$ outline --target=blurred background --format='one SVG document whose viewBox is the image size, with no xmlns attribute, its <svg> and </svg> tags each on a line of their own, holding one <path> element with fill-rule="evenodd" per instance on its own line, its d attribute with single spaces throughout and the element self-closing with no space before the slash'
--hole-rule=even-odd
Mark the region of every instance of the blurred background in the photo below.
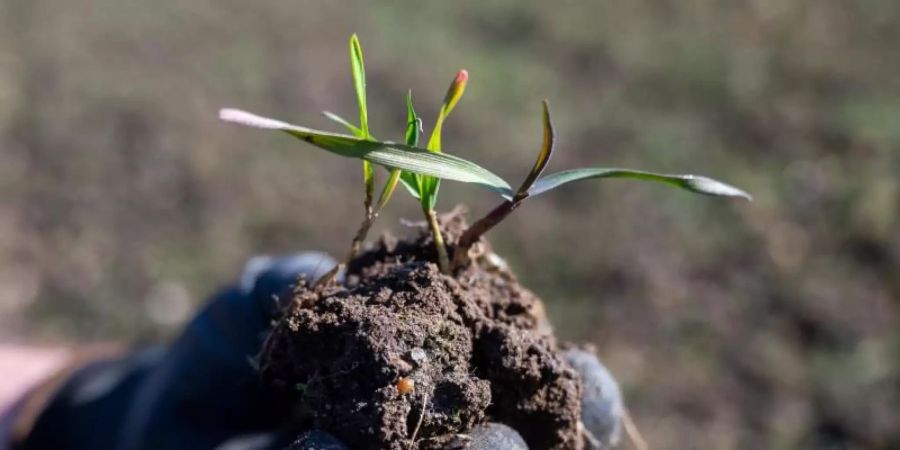
<svg viewBox="0 0 900 450">
<path fill-rule="evenodd" d="M 706 174 L 736 184 L 755 195 L 753 204 L 699 197 L 660 186 L 617 180 L 576 184 L 530 202 L 488 236 L 525 283 L 545 299 L 558 332 L 566 339 L 593 342 L 622 385 L 636 422 L 654 449 L 900 449 L 900 144 L 900 2 L 889 0 L 758 0 L 742 2 L 651 0 L 608 2 L 480 0 L 367 2 L 279 1 L 0 0 L 0 342 L 77 346 L 109 341 L 146 342 L 169 338 L 212 290 L 234 279 L 251 255 L 317 249 L 343 254 L 361 215 L 360 166 L 279 135 L 221 124 L 216 118 L 218 107 L 234 106 L 316 128 L 337 129 L 318 114 L 325 109 L 356 117 L 346 46 L 351 32 L 359 33 L 366 54 L 371 127 L 379 137 L 400 140 L 405 118 L 404 95 L 410 87 L 427 128 L 456 69 L 469 69 L 470 87 L 444 131 L 445 150 L 478 162 L 514 182 L 526 174 L 540 142 L 540 99 L 550 99 L 559 138 L 551 170 L 591 165 Z M 476 216 L 498 201 L 478 188 L 447 182 L 441 192 L 444 211 L 465 202 Z M 373 235 L 389 229 L 402 234 L 399 218 L 419 219 L 415 203 L 400 191 Z"/>
</svg>

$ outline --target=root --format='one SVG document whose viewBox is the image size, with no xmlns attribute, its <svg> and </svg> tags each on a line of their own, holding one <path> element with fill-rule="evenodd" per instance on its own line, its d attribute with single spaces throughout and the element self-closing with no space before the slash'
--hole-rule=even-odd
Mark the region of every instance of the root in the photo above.
<svg viewBox="0 0 900 450">
<path fill-rule="evenodd" d="M 416 446 L 416 438 L 418 434 L 424 419 L 427 410 L 429 398 L 426 391 L 423 398 L 422 407 L 418 421 L 412 435 L 410 439 L 410 450 L 413 450 Z"/>
<path fill-rule="evenodd" d="M 637 450 L 649 450 L 649 447 L 632 418 L 627 408 L 623 408 L 623 413 L 622 417 L 625 430 L 630 439 Z"/>
</svg>

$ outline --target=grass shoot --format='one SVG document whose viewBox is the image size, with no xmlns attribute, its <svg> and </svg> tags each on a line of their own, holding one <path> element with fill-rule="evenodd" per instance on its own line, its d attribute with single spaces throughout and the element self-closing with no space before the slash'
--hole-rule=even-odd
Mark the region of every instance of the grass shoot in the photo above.
<svg viewBox="0 0 900 450">
<path fill-rule="evenodd" d="M 363 163 L 364 199 L 364 218 L 353 240 L 347 257 L 322 279 L 326 283 L 348 262 L 358 254 L 373 224 L 392 196 L 397 184 L 402 183 L 413 197 L 418 200 L 433 237 L 439 268 L 448 275 L 469 262 L 471 249 L 476 242 L 520 206 L 524 200 L 576 181 L 591 179 L 624 178 L 656 182 L 707 195 L 751 199 L 747 193 L 735 187 L 704 176 L 669 174 L 605 167 L 569 169 L 544 176 L 545 170 L 555 149 L 555 135 L 551 120 L 548 102 L 544 100 L 542 113 L 543 137 L 536 161 L 517 190 L 513 191 L 508 183 L 488 170 L 470 161 L 442 152 L 442 131 L 444 123 L 463 95 L 469 75 L 464 69 L 458 72 L 447 91 L 433 129 L 425 148 L 418 147 L 423 123 L 414 110 L 411 92 L 406 95 L 407 120 L 403 144 L 378 140 L 369 132 L 363 54 L 357 35 L 350 38 L 350 60 L 359 112 L 359 127 L 331 112 L 322 112 L 325 116 L 346 128 L 352 135 L 347 135 L 316 130 L 256 115 L 236 109 L 222 109 L 220 115 L 221 120 L 259 128 L 281 131 L 339 156 L 361 159 Z M 477 184 L 501 196 L 504 201 L 465 230 L 454 249 L 452 261 L 440 230 L 435 210 L 441 179 Z M 374 164 L 388 169 L 388 175 L 376 202 Z"/>
</svg>

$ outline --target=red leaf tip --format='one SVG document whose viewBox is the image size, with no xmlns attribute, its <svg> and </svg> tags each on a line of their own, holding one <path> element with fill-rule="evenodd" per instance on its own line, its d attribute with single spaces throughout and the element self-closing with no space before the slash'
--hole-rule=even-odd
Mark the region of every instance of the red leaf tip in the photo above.
<svg viewBox="0 0 900 450">
<path fill-rule="evenodd" d="M 454 84 L 458 84 L 467 82 L 469 75 L 467 70 L 463 69 L 459 70 L 454 80 Z"/>
</svg>

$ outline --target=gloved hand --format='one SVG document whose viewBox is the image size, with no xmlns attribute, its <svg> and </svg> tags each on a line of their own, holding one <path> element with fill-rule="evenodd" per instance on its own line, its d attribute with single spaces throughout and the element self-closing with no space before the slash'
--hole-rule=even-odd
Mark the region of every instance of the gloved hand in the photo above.
<svg viewBox="0 0 900 450">
<path fill-rule="evenodd" d="M 313 430 L 297 436 L 300 431 L 280 428 L 289 408 L 260 384 L 253 361 L 282 301 L 289 300 L 291 287 L 301 275 L 315 280 L 336 263 L 329 255 L 309 252 L 283 258 L 256 257 L 249 261 L 238 284 L 219 292 L 188 325 L 182 335 L 167 348 L 158 347 L 144 350 L 123 358 L 93 363 L 70 377 L 37 420 L 29 438 L 21 448 L 31 450 L 69 450 L 98 449 L 134 450 L 205 449 L 345 449 L 342 444 L 326 433 Z M 617 442 L 622 405 L 618 386 L 592 352 L 571 349 L 565 356 L 581 375 L 585 384 L 582 415 L 597 449 L 605 449 Z M 514 429 L 498 424 L 487 424 L 474 429 L 460 445 L 475 450 L 524 450 L 528 447 Z"/>
<path fill-rule="evenodd" d="M 277 425 L 282 416 L 277 399 L 273 399 L 260 383 L 252 359 L 257 353 L 278 307 L 278 299 L 289 299 L 290 288 L 301 275 L 315 278 L 334 266 L 335 260 L 326 254 L 309 252 L 282 258 L 257 257 L 250 260 L 239 283 L 216 294 L 169 347 L 144 350 L 124 358 L 91 364 L 69 378 L 37 420 L 24 447 L 29 450 L 104 449 L 136 450 L 151 449 L 195 449 L 214 448 L 232 439 L 246 438 L 236 448 L 262 448 L 276 440 L 277 436 L 260 434 Z M 257 447 L 248 447 L 251 440 Z"/>
</svg>

